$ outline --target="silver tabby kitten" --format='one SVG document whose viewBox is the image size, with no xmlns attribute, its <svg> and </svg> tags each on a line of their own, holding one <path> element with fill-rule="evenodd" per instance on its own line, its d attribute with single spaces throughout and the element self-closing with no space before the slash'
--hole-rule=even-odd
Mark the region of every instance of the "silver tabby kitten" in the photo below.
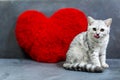
<svg viewBox="0 0 120 80">
<path fill-rule="evenodd" d="M 96 20 L 91 17 L 88 17 L 88 30 L 85 32 L 83 32 L 79 34 L 75 37 L 71 43 L 68 52 L 67 50 L 66 61 L 63 65 L 63 66 L 65 69 L 82 71 L 95 72 L 101 72 L 105 69 L 103 68 L 108 68 L 109 66 L 106 62 L 106 50 L 109 40 L 110 24 L 111 26 L 112 20 L 111 18 L 104 20 Z"/>
</svg>

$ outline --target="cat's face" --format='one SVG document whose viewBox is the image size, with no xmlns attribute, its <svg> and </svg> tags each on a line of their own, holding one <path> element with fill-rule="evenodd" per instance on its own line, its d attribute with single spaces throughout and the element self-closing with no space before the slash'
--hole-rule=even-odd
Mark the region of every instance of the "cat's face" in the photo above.
<svg viewBox="0 0 120 80">
<path fill-rule="evenodd" d="M 105 36 L 109 34 L 110 30 L 110 26 L 112 22 L 112 19 L 111 18 L 104 20 L 96 20 L 91 17 L 88 17 L 88 24 L 89 22 L 88 27 L 88 31 L 91 37 L 96 39 L 100 39 L 105 37 Z"/>
</svg>

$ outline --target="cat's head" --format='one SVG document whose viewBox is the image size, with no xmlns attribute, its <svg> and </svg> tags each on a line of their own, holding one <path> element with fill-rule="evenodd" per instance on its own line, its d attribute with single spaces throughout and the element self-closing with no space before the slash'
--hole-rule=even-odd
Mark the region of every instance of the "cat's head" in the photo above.
<svg viewBox="0 0 120 80">
<path fill-rule="evenodd" d="M 112 23 L 112 18 L 111 18 L 104 20 L 96 20 L 91 17 L 88 17 L 88 31 L 91 37 L 96 39 L 100 39 L 106 37 L 104 36 L 109 35 L 111 23 Z"/>
</svg>

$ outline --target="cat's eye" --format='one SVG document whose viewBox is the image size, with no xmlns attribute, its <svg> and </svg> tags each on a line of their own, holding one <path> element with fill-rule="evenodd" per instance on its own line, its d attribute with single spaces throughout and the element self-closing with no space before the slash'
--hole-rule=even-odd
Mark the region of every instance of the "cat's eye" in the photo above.
<svg viewBox="0 0 120 80">
<path fill-rule="evenodd" d="M 99 30 L 102 32 L 105 30 L 103 29 Z"/>
<path fill-rule="evenodd" d="M 96 31 L 96 28 L 93 28 L 93 31 Z"/>
</svg>

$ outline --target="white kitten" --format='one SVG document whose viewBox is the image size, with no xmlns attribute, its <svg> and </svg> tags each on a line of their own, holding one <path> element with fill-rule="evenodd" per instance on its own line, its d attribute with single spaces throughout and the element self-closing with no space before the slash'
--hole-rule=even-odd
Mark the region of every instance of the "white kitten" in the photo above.
<svg viewBox="0 0 120 80">
<path fill-rule="evenodd" d="M 95 72 L 102 72 L 104 68 L 108 68 L 109 66 L 106 62 L 106 50 L 109 40 L 110 24 L 111 26 L 112 20 L 111 18 L 104 20 L 96 20 L 91 17 L 88 17 L 88 30 L 85 32 L 83 32 L 79 34 L 75 37 L 71 43 L 68 52 L 67 50 L 66 61 L 63 65 L 63 66 L 65 69 L 76 70 L 84 71 Z"/>
</svg>

